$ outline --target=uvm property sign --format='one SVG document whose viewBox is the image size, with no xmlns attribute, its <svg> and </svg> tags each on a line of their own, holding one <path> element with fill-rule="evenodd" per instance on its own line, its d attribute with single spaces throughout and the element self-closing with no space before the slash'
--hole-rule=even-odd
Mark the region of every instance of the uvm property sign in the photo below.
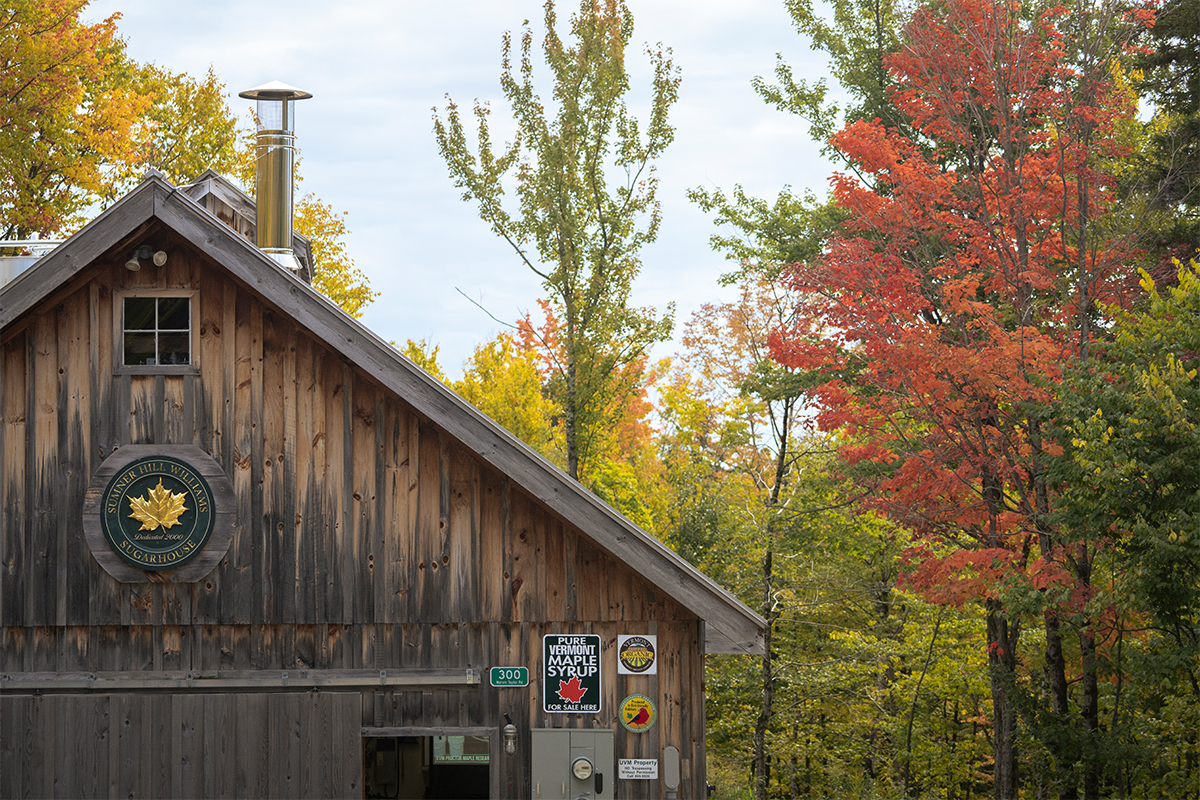
<svg viewBox="0 0 1200 800">
<path fill-rule="evenodd" d="M 546 634 L 543 639 L 543 708 L 546 713 L 599 713 L 601 709 L 601 644 L 599 635 L 585 634 Z"/>
</svg>

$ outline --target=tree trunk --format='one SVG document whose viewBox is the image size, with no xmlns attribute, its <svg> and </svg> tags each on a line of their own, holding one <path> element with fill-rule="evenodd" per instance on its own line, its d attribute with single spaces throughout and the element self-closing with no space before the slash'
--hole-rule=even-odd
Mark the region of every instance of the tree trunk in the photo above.
<svg viewBox="0 0 1200 800">
<path fill-rule="evenodd" d="M 1084 800 L 1100 800 L 1100 760 L 1097 756 L 1099 721 L 1098 684 L 1095 653 L 1095 640 L 1088 625 L 1080 634 L 1081 661 L 1083 670 L 1082 681 L 1081 715 L 1087 735 L 1082 759 L 1084 767 Z"/>
<path fill-rule="evenodd" d="M 990 678 L 993 709 L 994 799 L 999 800 L 1016 800 L 1018 793 L 1018 782 L 1016 740 L 1016 709 L 1011 696 L 1014 686 L 1017 641 L 1019 636 L 1019 626 L 1003 618 L 999 601 L 993 599 L 987 602 L 986 620 Z"/>
<path fill-rule="evenodd" d="M 756 724 L 753 743 L 755 760 L 754 793 L 755 800 L 766 800 L 769 781 L 769 768 L 766 750 L 766 734 L 772 717 L 773 687 L 772 638 L 774 618 L 772 595 L 772 550 L 768 548 L 764 557 L 763 566 L 764 584 L 762 614 L 767 623 L 763 635 L 764 649 L 762 657 L 762 682 L 763 688 L 762 703 Z"/>
<path fill-rule="evenodd" d="M 1059 617 L 1057 611 L 1049 608 L 1043 615 L 1046 633 L 1045 660 L 1045 676 L 1051 695 L 1054 724 L 1062 731 L 1043 738 L 1053 760 L 1060 800 L 1074 800 L 1078 797 L 1074 767 L 1079 754 L 1073 748 L 1065 747 L 1063 743 L 1070 740 L 1067 731 L 1073 724 L 1069 708 L 1069 689 L 1065 671 L 1065 658 L 1063 652 Z M 1047 552 L 1044 544 L 1042 552 Z"/>
<path fill-rule="evenodd" d="M 566 385 L 565 389 L 566 399 L 563 410 L 564 420 L 564 436 L 567 453 L 567 470 L 570 477 L 579 481 L 578 417 L 577 365 L 573 353 L 568 351 L 566 369 Z"/>
<path fill-rule="evenodd" d="M 1088 800 L 1100 800 L 1100 760 L 1097 756 L 1099 725 L 1099 694 L 1095 640 L 1089 619 L 1084 618 L 1080 632 L 1080 651 L 1082 674 L 1082 686 L 1080 714 L 1087 737 L 1082 758 L 1084 769 L 1084 797 Z M 1076 565 L 1076 574 L 1081 586 L 1090 586 L 1092 557 L 1085 543 L 1079 549 Z"/>
</svg>

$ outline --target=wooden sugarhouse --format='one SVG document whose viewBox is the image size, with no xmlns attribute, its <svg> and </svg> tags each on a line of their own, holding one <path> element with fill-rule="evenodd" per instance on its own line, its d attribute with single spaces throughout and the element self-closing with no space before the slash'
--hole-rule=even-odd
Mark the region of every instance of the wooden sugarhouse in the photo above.
<svg viewBox="0 0 1200 800">
<path fill-rule="evenodd" d="M 704 654 L 761 652 L 762 619 L 310 288 L 308 243 L 292 235 L 293 269 L 252 242 L 261 209 L 212 172 L 181 188 L 150 172 L 140 185 L 0 292 L 0 797 L 282 797 L 701 798 L 705 796 Z"/>
</svg>

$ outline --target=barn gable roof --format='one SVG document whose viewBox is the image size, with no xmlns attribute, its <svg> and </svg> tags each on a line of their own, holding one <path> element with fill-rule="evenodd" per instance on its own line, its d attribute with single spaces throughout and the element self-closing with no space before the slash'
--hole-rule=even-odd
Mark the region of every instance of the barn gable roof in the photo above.
<svg viewBox="0 0 1200 800">
<path fill-rule="evenodd" d="M 142 231 L 157 220 L 308 330 L 311 335 L 364 370 L 498 471 L 667 595 L 705 621 L 705 651 L 711 653 L 761 653 L 764 620 L 668 548 L 608 506 L 536 452 L 439 382 L 305 283 L 294 277 L 177 187 L 153 172 L 137 187 L 0 291 L 0 333 L 8 330 L 28 312 L 60 292 L 79 273 L 112 248 L 135 241 Z"/>
</svg>

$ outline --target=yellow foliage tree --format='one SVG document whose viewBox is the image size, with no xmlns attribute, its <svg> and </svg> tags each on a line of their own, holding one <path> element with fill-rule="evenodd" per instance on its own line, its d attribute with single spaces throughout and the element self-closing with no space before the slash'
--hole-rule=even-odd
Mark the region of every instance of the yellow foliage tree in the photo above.
<svg viewBox="0 0 1200 800">
<path fill-rule="evenodd" d="M 152 64 L 136 67 L 134 83 L 140 94 L 150 98 L 151 104 L 139 120 L 135 133 L 140 164 L 158 169 L 173 183 L 185 184 L 209 167 L 223 174 L 232 174 L 240 168 L 238 148 L 238 122 L 225 100 L 225 86 L 210 68 L 203 80 L 197 80 L 184 73 L 174 73 Z"/>
<path fill-rule="evenodd" d="M 90 25 L 79 20 L 87 0 L 7 0 L 0 8 L 0 152 L 0 234 L 6 240 L 60 234 L 81 222 L 81 213 L 98 197 L 108 197 L 136 157 L 130 130 L 149 102 L 134 86 L 123 46 L 116 34 L 117 14 Z"/>
</svg>

